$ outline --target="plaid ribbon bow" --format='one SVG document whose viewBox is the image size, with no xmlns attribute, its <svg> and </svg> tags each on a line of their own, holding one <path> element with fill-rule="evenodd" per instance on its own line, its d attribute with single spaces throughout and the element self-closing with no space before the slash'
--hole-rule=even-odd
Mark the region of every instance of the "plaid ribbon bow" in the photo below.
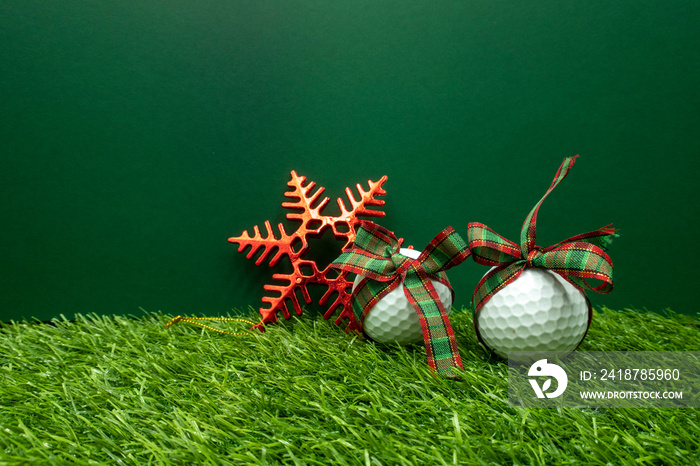
<svg viewBox="0 0 700 466">
<path fill-rule="evenodd" d="M 526 267 L 540 267 L 556 272 L 583 292 L 583 287 L 604 294 L 613 290 L 612 268 L 612 261 L 603 248 L 607 247 L 615 231 L 611 224 L 597 230 L 572 237 L 547 248 L 542 248 L 535 245 L 536 235 L 536 223 L 538 210 L 544 200 L 566 176 L 579 155 L 564 160 L 547 191 L 526 218 L 521 229 L 520 246 L 506 239 L 481 223 L 470 223 L 468 227 L 468 239 L 474 260 L 482 265 L 497 266 L 483 277 L 473 295 L 475 313 L 495 294 L 517 278 Z M 597 279 L 603 281 L 600 285 L 593 287 L 586 279 Z"/>
<path fill-rule="evenodd" d="M 426 348 L 428 364 L 434 370 L 449 377 L 456 376 L 450 369 L 462 366 L 453 330 L 446 312 L 431 281 L 436 280 L 451 288 L 444 271 L 464 261 L 470 254 L 467 243 L 449 226 L 433 239 L 416 260 L 398 254 L 404 239 L 397 239 L 392 232 L 370 221 L 365 221 L 358 230 L 352 250 L 341 254 L 333 263 L 332 267 L 365 276 L 353 292 L 353 309 L 361 324 L 365 316 L 380 299 L 403 283 L 405 295 L 419 316 Z"/>
</svg>

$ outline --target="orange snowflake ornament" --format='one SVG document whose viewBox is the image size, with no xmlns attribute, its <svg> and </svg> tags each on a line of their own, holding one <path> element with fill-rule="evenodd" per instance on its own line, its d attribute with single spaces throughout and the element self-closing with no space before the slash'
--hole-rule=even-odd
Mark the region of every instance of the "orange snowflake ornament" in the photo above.
<svg viewBox="0 0 700 466">
<path fill-rule="evenodd" d="M 327 266 L 321 271 L 315 261 L 303 259 L 310 248 L 308 239 L 322 236 L 329 227 L 335 239 L 343 242 L 342 251 L 348 251 L 354 242 L 357 228 L 362 220 L 358 217 L 382 217 L 386 213 L 369 208 L 375 206 L 383 206 L 385 202 L 375 198 L 387 194 L 382 187 L 387 175 L 376 182 L 368 180 L 369 188 L 366 192 L 361 185 L 356 184 L 360 197 L 358 201 L 349 187 L 344 190 L 351 204 L 348 209 L 341 198 L 336 199 L 341 213 L 337 216 L 325 216 L 322 212 L 330 200 L 328 196 L 317 202 L 326 188 L 320 187 L 313 192 L 316 183 L 292 171 L 291 180 L 287 183 L 290 189 L 283 194 L 294 201 L 282 202 L 282 207 L 293 210 L 285 215 L 287 219 L 302 222 L 292 234 L 287 233 L 282 223 L 278 224 L 279 236 L 276 236 L 269 221 L 265 221 L 265 235 L 255 225 L 252 237 L 246 230 L 239 237 L 232 237 L 227 241 L 239 244 L 238 253 L 250 247 L 245 258 L 250 259 L 260 252 L 254 264 L 260 265 L 269 257 L 269 266 L 274 267 L 283 256 L 287 256 L 293 267 L 292 273 L 276 273 L 271 277 L 280 284 L 265 284 L 263 288 L 277 295 L 262 297 L 263 303 L 267 305 L 260 308 L 261 321 L 256 327 L 263 331 L 265 323 L 277 323 L 277 315 L 280 310 L 286 320 L 291 317 L 289 306 L 290 302 L 297 315 L 302 315 L 302 307 L 296 292 L 300 290 L 306 305 L 311 302 L 307 284 L 312 283 L 328 287 L 318 303 L 323 306 L 333 295 L 333 301 L 324 313 L 324 318 L 329 319 L 338 309 L 343 308 L 334 323 L 339 324 L 344 318 L 349 321 L 345 331 L 359 331 L 359 326 L 352 311 L 351 298 L 352 281 L 347 280 L 347 272 L 340 272 Z"/>
</svg>

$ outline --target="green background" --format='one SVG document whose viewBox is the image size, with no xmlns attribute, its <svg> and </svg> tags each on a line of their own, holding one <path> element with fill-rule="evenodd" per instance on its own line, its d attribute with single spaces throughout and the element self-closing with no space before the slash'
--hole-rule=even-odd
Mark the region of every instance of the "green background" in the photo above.
<svg viewBox="0 0 700 466">
<path fill-rule="evenodd" d="M 63 313 L 140 314 L 139 307 L 175 314 L 221 315 L 233 308 L 259 307 L 263 284 L 271 281 L 271 270 L 246 260 L 227 239 L 268 220 L 279 223 L 290 169 L 326 187 L 329 197 L 344 196 L 343 187 L 388 175 L 384 224 L 419 249 L 448 224 L 466 235 L 467 222 L 480 221 L 516 242 L 523 219 L 544 192 L 564 156 L 582 154 L 572 172 L 540 209 L 538 243 L 543 246 L 614 222 L 621 234 L 610 251 L 615 264 L 615 290 L 607 296 L 590 295 L 595 305 L 697 313 L 698 157 L 700 146 L 700 3 L 693 1 L 431 1 L 40 1 L 20 0 L 0 2 L 0 319 L 50 318 Z M 450 272 L 459 305 L 466 305 L 485 268 L 470 261 Z M 336 245 L 320 239 L 318 261 L 328 261 Z"/>
</svg>

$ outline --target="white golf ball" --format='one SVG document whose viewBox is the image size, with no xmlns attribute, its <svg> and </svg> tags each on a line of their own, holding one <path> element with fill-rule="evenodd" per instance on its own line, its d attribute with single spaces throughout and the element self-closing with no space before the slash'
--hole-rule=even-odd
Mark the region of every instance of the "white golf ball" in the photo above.
<svg viewBox="0 0 700 466">
<path fill-rule="evenodd" d="M 514 351 L 531 351 L 536 359 L 538 352 L 555 352 L 568 353 L 574 350 L 584 338 L 589 324 L 589 308 L 583 293 L 556 273 L 540 268 L 526 268 L 517 279 L 492 296 L 480 310 L 477 316 L 477 332 L 486 346 L 503 358 L 509 358 L 508 353 Z"/>
<path fill-rule="evenodd" d="M 396 343 L 405 345 L 418 343 L 423 341 L 423 335 L 418 314 L 405 296 L 403 283 L 387 294 L 372 307 L 365 317 L 363 327 L 365 334 L 373 340 L 380 343 Z M 436 280 L 431 280 L 444 307 L 449 315 L 452 304 L 452 292 L 448 287 Z M 405 248 L 401 248 L 399 254 L 416 260 L 420 255 L 420 251 Z M 359 275 L 354 279 L 353 291 L 363 277 Z"/>
</svg>

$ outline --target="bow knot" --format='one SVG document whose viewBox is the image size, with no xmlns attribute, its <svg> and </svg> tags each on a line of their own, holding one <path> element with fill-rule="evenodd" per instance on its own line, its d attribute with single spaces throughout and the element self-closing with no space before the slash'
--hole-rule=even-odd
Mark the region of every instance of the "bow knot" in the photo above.
<svg viewBox="0 0 700 466">
<path fill-rule="evenodd" d="M 391 253 L 390 259 L 396 268 L 394 273 L 402 276 L 402 279 L 405 278 L 407 271 L 411 266 L 414 260 L 405 256 L 400 253 L 400 247 L 397 247 L 395 251 Z"/>
<path fill-rule="evenodd" d="M 496 233 L 485 225 L 478 223 L 470 223 L 468 229 L 468 241 L 475 261 L 480 264 L 494 266 L 482 279 L 475 290 L 473 297 L 475 313 L 494 295 L 504 287 L 518 278 L 522 271 L 527 267 L 542 267 L 557 273 L 584 293 L 585 288 L 601 293 L 608 293 L 613 290 L 612 261 L 604 249 L 615 234 L 614 228 L 610 225 L 597 230 L 572 237 L 554 245 L 544 248 L 535 245 L 536 235 L 536 221 L 539 208 L 546 198 L 567 175 L 578 156 L 565 158 L 548 190 L 527 216 L 521 230 L 521 242 L 519 246 Z M 592 286 L 586 279 L 596 279 L 602 282 L 599 286 Z"/>
<path fill-rule="evenodd" d="M 453 369 L 462 365 L 453 331 L 447 314 L 431 281 L 436 280 L 451 288 L 444 271 L 464 261 L 470 254 L 467 244 L 450 226 L 437 235 L 415 260 L 399 254 L 403 239 L 396 239 L 393 233 L 370 221 L 364 221 L 358 230 L 352 250 L 341 254 L 330 266 L 364 276 L 353 292 L 353 309 L 361 326 L 366 315 L 381 298 L 402 284 L 407 299 L 419 316 L 429 364 L 432 369 L 451 377 L 455 376 Z"/>
<path fill-rule="evenodd" d="M 537 261 L 543 256 L 542 247 L 536 246 L 527 254 L 526 263 L 527 267 L 533 267 L 538 266 Z"/>
</svg>

